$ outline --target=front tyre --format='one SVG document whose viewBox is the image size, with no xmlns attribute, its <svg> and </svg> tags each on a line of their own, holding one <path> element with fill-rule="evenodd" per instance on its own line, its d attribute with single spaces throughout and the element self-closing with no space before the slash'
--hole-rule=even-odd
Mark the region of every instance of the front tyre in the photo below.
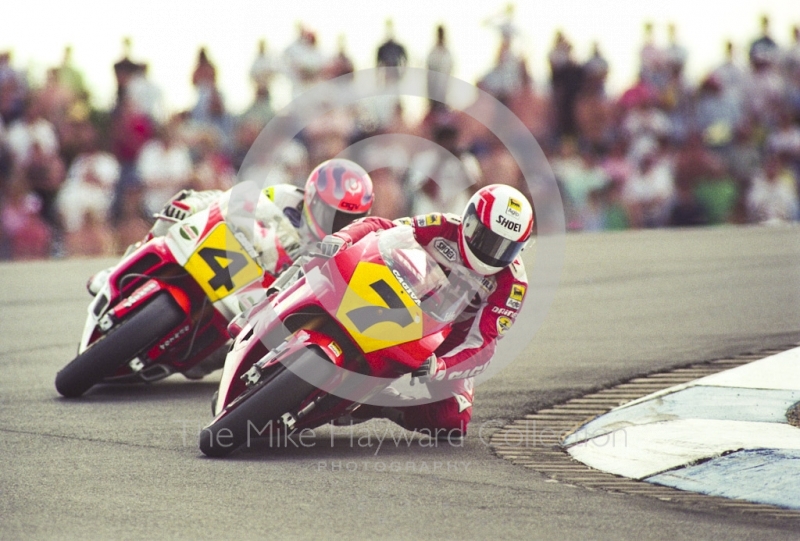
<svg viewBox="0 0 800 541">
<path fill-rule="evenodd" d="M 313 347 L 308 349 L 292 363 L 292 370 L 282 367 L 280 372 L 266 382 L 246 391 L 244 395 L 228 406 L 222 415 L 201 431 L 199 441 L 200 450 L 207 456 L 215 458 L 225 457 L 243 445 L 250 443 L 251 438 L 258 437 L 264 433 L 264 428 L 272 421 L 276 421 L 285 413 L 295 411 L 302 403 L 318 387 L 294 373 L 293 370 L 303 374 L 314 373 L 314 380 L 321 382 L 330 379 L 335 373 L 335 367 L 317 348 Z"/>
<path fill-rule="evenodd" d="M 93 344 L 62 369 L 56 376 L 55 385 L 58 392 L 65 397 L 71 398 L 80 396 L 94 385 L 112 374 L 119 368 L 155 343 L 184 320 L 185 314 L 175 303 L 168 293 L 158 295 L 140 310 L 122 322 Z"/>
</svg>

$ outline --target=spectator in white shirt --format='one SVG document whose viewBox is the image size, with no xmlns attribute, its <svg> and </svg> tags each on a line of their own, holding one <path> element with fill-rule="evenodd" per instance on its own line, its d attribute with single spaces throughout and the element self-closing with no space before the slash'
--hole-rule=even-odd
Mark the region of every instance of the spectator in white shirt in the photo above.
<svg viewBox="0 0 800 541">
<path fill-rule="evenodd" d="M 789 169 L 785 167 L 780 157 L 775 154 L 770 154 L 762 170 L 757 173 L 753 179 L 750 190 L 747 195 L 746 204 L 749 221 L 757 223 L 777 223 L 796 219 L 798 211 L 798 198 L 795 178 Z"/>
<path fill-rule="evenodd" d="M 669 212 L 671 199 L 674 193 L 674 181 L 672 168 L 667 157 L 660 157 L 656 151 L 652 150 L 644 154 L 641 159 L 638 170 L 631 177 L 625 187 L 623 197 L 626 202 L 633 225 L 637 227 L 659 227 L 665 225 Z"/>
<path fill-rule="evenodd" d="M 140 152 L 137 162 L 137 172 L 145 188 L 145 204 L 148 211 L 152 213 L 159 211 L 170 199 L 174 194 L 189 185 L 191 178 L 193 165 L 188 147 L 176 138 L 175 125 L 171 124 L 161 131 L 158 136 L 145 143 Z"/>
<path fill-rule="evenodd" d="M 59 193 L 57 200 L 57 207 L 63 221 L 65 228 L 68 233 L 77 231 L 82 227 L 86 214 L 92 214 L 100 221 L 106 220 L 114 192 L 114 186 L 119 179 L 120 169 L 119 164 L 114 156 L 109 153 L 101 151 L 95 147 L 79 155 L 73 162 L 68 171 L 66 180 Z"/>
<path fill-rule="evenodd" d="M 445 33 L 445 29 L 443 25 L 439 25 L 436 30 L 436 43 L 427 58 L 426 65 L 428 70 L 432 72 L 437 72 L 447 76 L 451 75 L 453 68 L 453 60 L 452 55 L 446 45 Z M 439 108 L 443 106 L 447 93 L 448 82 L 446 78 L 435 74 L 429 74 L 427 82 L 427 92 L 430 102 L 431 108 Z"/>
<path fill-rule="evenodd" d="M 41 107 L 37 100 L 30 98 L 23 117 L 10 125 L 6 134 L 6 140 L 17 164 L 23 166 L 30 161 L 34 145 L 38 145 L 39 149 L 47 156 L 55 156 L 59 151 L 59 144 L 55 130 L 52 124 L 43 117 Z"/>
</svg>

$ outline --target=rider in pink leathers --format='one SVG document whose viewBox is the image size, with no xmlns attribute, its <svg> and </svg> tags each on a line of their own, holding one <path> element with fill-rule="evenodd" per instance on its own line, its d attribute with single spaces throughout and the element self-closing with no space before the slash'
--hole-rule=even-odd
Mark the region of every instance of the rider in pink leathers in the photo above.
<svg viewBox="0 0 800 541">
<path fill-rule="evenodd" d="M 360 420 L 373 417 L 387 417 L 409 430 L 424 430 L 439 437 L 459 438 L 465 434 L 472 412 L 474 378 L 486 368 L 495 351 L 497 342 L 512 325 L 522 305 L 527 290 L 527 281 L 524 265 L 519 254 L 531 238 L 534 219 L 531 205 L 519 191 L 506 185 L 492 185 L 481 189 L 473 195 L 461 217 L 451 214 L 435 213 L 391 221 L 376 217 L 359 220 L 322 240 L 320 250 L 325 256 L 332 256 L 340 249 L 356 242 L 369 233 L 402 225 L 412 226 L 416 239 L 445 270 L 460 264 L 484 276 L 482 283 L 468 307 L 457 319 L 452 331 L 422 368 L 412 375 L 440 392 L 444 389 L 451 397 L 437 402 L 398 408 L 363 405 L 353 412 L 353 417 Z"/>
</svg>

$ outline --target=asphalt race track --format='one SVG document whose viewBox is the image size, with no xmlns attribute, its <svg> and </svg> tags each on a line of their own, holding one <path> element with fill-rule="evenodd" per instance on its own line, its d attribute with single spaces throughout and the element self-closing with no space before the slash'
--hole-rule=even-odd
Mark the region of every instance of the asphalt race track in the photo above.
<svg viewBox="0 0 800 541">
<path fill-rule="evenodd" d="M 262 443 L 222 461 L 203 458 L 196 445 L 198 427 L 210 419 L 210 400 L 217 378 L 195 383 L 176 376 L 150 386 L 98 387 L 79 400 L 60 399 L 52 384 L 56 373 L 74 354 L 89 297 L 84 288 L 85 279 L 108 261 L 76 260 L 0 265 L 0 458 L 0 538 L 7 539 L 213 539 L 287 538 L 498 539 L 797 539 L 797 523 L 725 511 L 709 511 L 632 495 L 615 494 L 562 484 L 495 457 L 485 443 L 491 428 L 537 408 L 637 375 L 676 365 L 800 341 L 800 228 L 720 228 L 697 231 L 652 231 L 568 236 L 563 280 L 545 324 L 522 357 L 478 390 L 473 425 L 463 447 L 431 446 L 424 437 L 395 443 L 389 435 L 378 449 L 377 438 L 388 431 L 400 438 L 387 421 L 372 421 L 354 429 L 320 430 L 302 441 Z"/>
</svg>

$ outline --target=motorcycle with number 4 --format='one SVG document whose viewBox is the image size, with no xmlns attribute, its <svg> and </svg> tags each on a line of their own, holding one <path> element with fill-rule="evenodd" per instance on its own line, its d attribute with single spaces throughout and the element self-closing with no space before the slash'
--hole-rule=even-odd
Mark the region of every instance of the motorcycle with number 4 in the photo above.
<svg viewBox="0 0 800 541">
<path fill-rule="evenodd" d="M 454 321 L 472 299 L 481 279 L 462 266 L 446 273 L 416 241 L 410 226 L 400 226 L 368 235 L 329 259 L 305 257 L 302 276 L 278 293 L 239 316 L 228 327 L 235 340 L 226 359 L 220 384 L 212 404 L 213 421 L 200 431 L 199 447 L 209 457 L 223 457 L 258 438 L 320 426 L 347 414 L 399 377 L 417 370 L 447 337 Z"/>
<path fill-rule="evenodd" d="M 277 207 L 261 192 L 258 199 L 249 209 L 255 226 L 236 228 L 227 217 L 229 194 L 207 208 L 171 226 L 165 236 L 152 238 L 126 255 L 114 268 L 88 308 L 88 315 L 78 349 L 78 356 L 58 372 L 55 382 L 56 390 L 65 397 L 78 397 L 99 382 L 152 382 L 178 372 L 196 380 L 190 370 L 212 355 L 224 354 L 230 341 L 227 331 L 228 322 L 241 312 L 240 304 L 263 296 L 263 290 L 279 273 L 290 265 L 300 249 L 299 235 Z"/>
</svg>

